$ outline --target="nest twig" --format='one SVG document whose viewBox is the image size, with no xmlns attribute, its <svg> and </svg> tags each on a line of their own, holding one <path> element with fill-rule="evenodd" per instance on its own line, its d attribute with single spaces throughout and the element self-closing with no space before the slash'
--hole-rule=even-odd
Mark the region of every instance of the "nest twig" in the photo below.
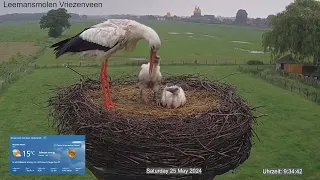
<svg viewBox="0 0 320 180">
<path fill-rule="evenodd" d="M 49 104 L 52 109 L 53 125 L 59 134 L 77 134 L 86 135 L 86 158 L 88 167 L 95 172 L 93 167 L 104 168 L 100 175 L 108 179 L 178 179 L 178 177 L 171 177 L 160 175 L 145 175 L 146 167 L 202 167 L 202 175 L 192 176 L 179 176 L 179 178 L 188 177 L 195 179 L 211 179 L 216 176 L 224 173 L 237 167 L 248 158 L 251 150 L 251 139 L 253 135 L 253 125 L 256 118 L 253 114 L 253 108 L 238 96 L 234 88 L 227 84 L 209 81 L 207 78 L 196 75 L 184 75 L 180 76 L 173 76 L 166 78 L 165 82 L 172 82 L 181 84 L 185 90 L 192 89 L 200 89 L 212 92 L 220 98 L 218 104 L 206 112 L 188 115 L 184 117 L 178 116 L 168 117 L 160 120 L 156 117 L 149 116 L 142 118 L 120 116 L 112 111 L 108 111 L 95 105 L 87 95 L 87 91 L 100 89 L 100 81 L 88 79 L 68 87 L 58 89 L 57 95 L 49 99 Z M 119 84 L 123 85 L 135 83 L 135 77 L 131 75 L 123 76 L 112 81 L 112 86 Z"/>
</svg>

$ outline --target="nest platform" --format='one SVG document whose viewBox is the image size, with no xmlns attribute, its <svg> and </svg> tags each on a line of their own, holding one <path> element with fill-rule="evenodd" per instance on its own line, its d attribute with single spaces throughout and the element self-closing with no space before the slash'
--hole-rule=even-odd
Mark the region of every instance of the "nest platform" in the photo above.
<svg viewBox="0 0 320 180">
<path fill-rule="evenodd" d="M 117 180 L 143 180 L 148 179 L 152 180 L 169 179 L 195 179 L 212 180 L 216 175 L 220 175 L 235 169 L 249 157 L 251 149 L 251 139 L 254 133 L 252 127 L 256 117 L 252 113 L 252 108 L 242 99 L 238 95 L 233 87 L 224 83 L 214 82 L 202 77 L 194 75 L 184 75 L 166 77 L 164 83 L 172 82 L 180 84 L 184 90 L 188 101 L 185 106 L 175 109 L 169 109 L 162 107 L 157 107 L 152 101 L 153 93 L 149 92 L 148 104 L 140 99 L 139 90 L 136 86 L 136 76 L 123 76 L 111 82 L 112 98 L 117 105 L 114 109 L 107 111 L 103 106 L 103 98 L 101 90 L 101 84 L 99 80 L 86 79 L 68 87 L 59 88 L 57 94 L 49 100 L 54 127 L 59 134 L 66 134 L 86 135 L 86 165 L 94 173 L 98 179 Z M 146 167 L 197 167 L 202 168 L 202 175 L 154 175 L 146 174 Z"/>
</svg>

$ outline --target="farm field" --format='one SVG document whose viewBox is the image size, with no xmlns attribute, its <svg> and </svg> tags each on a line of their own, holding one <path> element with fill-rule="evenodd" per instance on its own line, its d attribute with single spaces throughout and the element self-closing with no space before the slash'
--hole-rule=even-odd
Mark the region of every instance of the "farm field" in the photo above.
<svg viewBox="0 0 320 180">
<path fill-rule="evenodd" d="M 269 63 L 269 54 L 263 54 L 261 44 L 261 36 L 266 30 L 228 26 L 181 23 L 159 22 L 146 22 L 146 24 L 154 28 L 159 34 L 162 40 L 162 47 L 159 52 L 163 63 L 172 63 L 193 62 L 198 59 L 198 63 L 236 63 L 242 64 L 249 60 L 260 60 Z M 77 56 L 67 55 L 60 57 L 57 61 L 54 56 L 51 48 L 36 61 L 37 65 L 41 66 L 46 65 L 52 65 L 68 63 L 73 64 L 79 64 L 79 59 Z M 140 41 L 138 44 L 137 49 L 133 52 L 128 52 L 120 51 L 115 55 L 119 57 L 109 59 L 111 64 L 114 63 L 111 59 L 117 60 L 124 59 L 128 61 L 115 62 L 118 64 L 128 62 L 134 62 L 127 57 L 135 57 L 144 58 L 148 57 L 148 47 L 146 42 Z M 60 38 L 54 41 L 55 42 L 74 35 L 81 31 L 86 27 L 90 25 L 86 23 L 73 25 L 71 29 L 66 31 L 64 35 Z M 92 62 L 82 60 L 84 64 L 87 63 L 97 63 L 93 58 Z"/>
<path fill-rule="evenodd" d="M 26 57 L 35 55 L 37 50 L 39 50 L 41 42 L 46 41 L 47 37 L 47 32 L 44 30 L 40 30 L 39 26 L 36 22 L 30 23 L 17 23 L 11 22 L 13 23 L 0 23 L 0 33 L 1 31 L 0 38 L 0 92 L 1 90 L 1 84 L 6 77 L 11 73 L 21 67 L 25 62 L 21 57 L 22 56 Z M 21 56 L 19 57 L 17 56 L 18 52 Z"/>
<path fill-rule="evenodd" d="M 34 55 L 36 51 L 39 47 L 39 43 L 40 41 L 48 39 L 46 30 L 41 30 L 38 24 L 34 22 L 32 23 L 15 23 L 11 22 L 13 23 L 0 23 L 0 63 L 4 61 L 7 61 L 11 56 L 15 55 L 20 52 L 23 55 Z"/>
<path fill-rule="evenodd" d="M 12 42 L 9 41 L 5 42 L 0 42 L 0 62 L 2 61 L 6 61 L 12 56 L 17 54 L 17 52 L 19 52 L 23 55 L 34 55 L 38 48 L 39 47 L 35 46 L 33 42 Z"/>
<path fill-rule="evenodd" d="M 0 32 L 1 32 L 0 36 L 0 40 L 3 41 L 31 41 L 36 42 L 39 40 L 46 39 L 47 37 L 47 31 L 45 30 L 41 30 L 39 24 L 35 22 L 9 22 L 7 23 L 0 23 Z"/>
<path fill-rule="evenodd" d="M 317 141 L 320 134 L 320 121 L 320 106 L 292 92 L 281 89 L 257 78 L 237 72 L 237 66 L 221 66 L 178 65 L 174 66 L 163 66 L 161 69 L 164 74 L 182 74 L 201 73 L 213 79 L 220 79 L 237 87 L 239 94 L 253 106 L 265 105 L 260 110 L 269 116 L 258 119 L 258 123 L 255 129 L 261 141 L 255 137 L 251 156 L 233 173 L 229 172 L 221 176 L 216 177 L 217 180 L 236 180 L 240 179 L 251 180 L 267 180 L 271 179 L 288 180 L 294 180 L 298 179 L 311 180 L 319 179 L 320 145 Z M 66 68 L 40 68 L 10 84 L 0 95 L 0 114 L 3 118 L 0 122 L 0 145 L 0 171 L 1 179 L 8 180 L 22 179 L 51 180 L 65 179 L 76 180 L 95 180 L 94 176 L 89 171 L 84 175 L 9 175 L 9 134 L 55 134 L 47 119 L 48 110 L 42 107 L 47 106 L 46 101 L 55 93 L 51 89 L 56 86 L 69 85 L 79 80 L 80 76 Z M 248 60 L 254 59 L 269 62 L 269 54 L 251 53 L 237 48 L 254 51 L 262 51 L 261 44 L 261 34 L 267 30 L 242 27 L 180 23 L 158 22 L 148 22 L 147 24 L 155 28 L 159 33 L 164 43 L 160 53 L 163 62 L 168 64 L 172 61 L 179 62 L 183 61 L 192 62 L 197 59 L 201 62 L 210 61 L 222 63 L 226 61 L 243 63 Z M 83 29 L 89 23 L 76 23 L 57 40 L 46 38 L 47 31 L 39 30 L 37 24 L 27 23 L 21 24 L 21 29 L 25 27 L 29 32 L 40 33 L 30 37 L 20 30 L 19 25 L 14 23 L 8 25 L 4 23 L 0 25 L 0 30 L 4 28 L 3 34 L 9 34 L 0 36 L 0 40 L 13 41 L 18 39 L 12 37 L 15 33 L 21 40 L 37 42 L 46 40 L 44 46 L 75 34 Z M 63 56 L 56 60 L 51 49 L 47 49 L 34 63 L 40 66 L 61 64 L 68 63 L 73 64 L 86 63 L 99 63 L 93 59 L 89 62 L 84 59 L 80 60 L 77 56 Z M 127 59 L 127 56 L 134 57 L 146 57 L 148 52 L 147 43 L 140 42 L 135 52 L 130 53 L 120 52 L 116 58 L 112 58 L 110 63 L 134 62 L 132 60 L 117 61 Z M 289 176 L 271 176 L 262 174 L 263 168 L 303 168 L 303 175 Z M 130 72 L 138 74 L 140 66 L 124 66 L 120 67 L 110 67 L 110 75 L 115 78 L 124 72 Z M 75 70 L 98 79 L 100 67 L 82 67 Z M 10 33 L 8 27 L 17 27 Z M 233 73 L 238 73 L 225 78 L 224 77 Z M 231 41 L 246 41 L 240 43 Z M 179 34 L 168 34 L 174 32 Z"/>
</svg>

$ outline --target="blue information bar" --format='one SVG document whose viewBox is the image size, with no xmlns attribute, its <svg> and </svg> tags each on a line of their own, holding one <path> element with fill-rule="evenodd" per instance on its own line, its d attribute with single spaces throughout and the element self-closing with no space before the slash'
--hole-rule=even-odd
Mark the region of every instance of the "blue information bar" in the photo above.
<svg viewBox="0 0 320 180">
<path fill-rule="evenodd" d="M 45 136 L 43 135 L 33 136 L 19 135 L 10 136 L 10 174 L 85 174 L 85 135 L 49 135 Z"/>
</svg>

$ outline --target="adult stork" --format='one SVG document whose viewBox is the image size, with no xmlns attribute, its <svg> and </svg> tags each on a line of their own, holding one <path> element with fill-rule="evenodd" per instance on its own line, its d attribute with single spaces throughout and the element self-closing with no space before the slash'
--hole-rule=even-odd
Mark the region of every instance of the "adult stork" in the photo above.
<svg viewBox="0 0 320 180">
<path fill-rule="evenodd" d="M 149 27 L 134 20 L 122 19 L 110 19 L 108 20 L 85 29 L 78 34 L 70 38 L 61 41 L 51 46 L 54 50 L 57 58 L 66 53 L 82 53 L 82 55 L 87 55 L 96 56 L 102 62 L 100 76 L 102 84 L 102 88 L 104 96 L 104 104 L 107 109 L 113 108 L 116 104 L 112 102 L 108 74 L 108 58 L 119 50 L 124 49 L 127 51 L 133 51 L 135 48 L 138 41 L 142 39 L 146 40 L 150 47 L 150 57 L 149 59 L 150 63 L 149 74 L 151 75 L 157 52 L 161 46 L 161 41 L 156 31 Z"/>
</svg>

